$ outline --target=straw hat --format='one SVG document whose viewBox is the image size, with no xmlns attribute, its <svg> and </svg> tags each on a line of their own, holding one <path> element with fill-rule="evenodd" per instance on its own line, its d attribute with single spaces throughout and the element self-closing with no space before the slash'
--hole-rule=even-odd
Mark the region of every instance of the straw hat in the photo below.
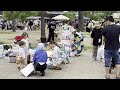
<svg viewBox="0 0 120 90">
<path fill-rule="evenodd" d="M 94 27 L 101 27 L 101 23 L 100 25 L 99 21 L 96 21 L 94 25 Z"/>
</svg>

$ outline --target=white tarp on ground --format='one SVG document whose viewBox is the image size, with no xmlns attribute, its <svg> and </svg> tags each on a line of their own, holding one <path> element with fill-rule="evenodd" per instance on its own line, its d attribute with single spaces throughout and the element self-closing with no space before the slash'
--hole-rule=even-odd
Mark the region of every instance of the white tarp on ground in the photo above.
<svg viewBox="0 0 120 90">
<path fill-rule="evenodd" d="M 58 20 L 69 20 L 69 18 L 63 15 L 59 15 L 54 17 L 51 19 Z"/>
<path fill-rule="evenodd" d="M 29 77 L 27 76 L 30 75 L 34 70 L 34 68 L 33 63 L 29 63 L 31 64 L 28 64 L 25 68 L 21 70 L 22 73 L 25 77 Z"/>
</svg>

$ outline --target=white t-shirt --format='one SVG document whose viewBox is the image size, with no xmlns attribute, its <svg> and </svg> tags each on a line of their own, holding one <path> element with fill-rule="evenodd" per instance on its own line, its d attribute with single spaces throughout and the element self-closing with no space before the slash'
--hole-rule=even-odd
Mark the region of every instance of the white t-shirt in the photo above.
<svg viewBox="0 0 120 90">
<path fill-rule="evenodd" d="M 24 48 L 19 47 L 19 52 L 18 53 L 19 57 L 25 58 L 25 53 Z"/>
<path fill-rule="evenodd" d="M 29 44 L 28 39 L 22 39 L 22 42 L 23 40 L 26 44 L 24 49 L 25 51 L 25 56 L 27 57 L 29 54 L 28 50 L 29 52 Z"/>
<path fill-rule="evenodd" d="M 23 41 L 27 44 L 25 45 L 28 49 L 29 47 L 29 43 L 28 39 L 24 39 L 24 38 L 20 41 Z"/>
</svg>

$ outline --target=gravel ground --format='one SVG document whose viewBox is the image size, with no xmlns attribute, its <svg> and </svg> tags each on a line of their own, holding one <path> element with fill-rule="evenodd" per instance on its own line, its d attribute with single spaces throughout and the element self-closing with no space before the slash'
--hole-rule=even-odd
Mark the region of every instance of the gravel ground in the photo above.
<svg viewBox="0 0 120 90">
<path fill-rule="evenodd" d="M 105 71 L 104 68 L 104 63 L 100 61 L 92 61 L 92 54 L 91 50 L 87 51 L 83 51 L 81 55 L 82 56 L 76 57 L 71 57 L 71 62 L 70 64 L 62 65 L 62 70 L 58 71 L 54 70 L 51 70 L 47 69 L 46 71 L 46 75 L 43 77 L 39 75 L 39 73 L 36 75 L 32 75 L 28 77 L 27 78 L 23 76 L 21 72 L 19 71 L 18 70 L 15 63 L 9 63 L 7 59 L 0 59 L 0 79 L 105 79 L 104 76 Z M 6 31 L 4 34 L 4 31 L 0 31 L 1 35 L 0 36 L 0 41 L 6 41 L 8 43 L 12 43 L 14 38 L 17 35 L 21 35 L 23 31 L 24 30 L 20 30 L 16 32 Z M 40 32 L 38 31 L 31 31 L 33 32 L 28 32 L 30 37 L 28 38 L 30 38 L 30 42 L 32 42 L 32 44 L 37 45 L 38 41 L 40 37 Z M 85 46 L 89 46 L 92 47 L 91 44 L 90 36 L 88 34 L 85 39 L 84 44 Z M 111 78 L 114 79 L 115 77 L 115 70 L 113 70 L 112 73 Z"/>
</svg>

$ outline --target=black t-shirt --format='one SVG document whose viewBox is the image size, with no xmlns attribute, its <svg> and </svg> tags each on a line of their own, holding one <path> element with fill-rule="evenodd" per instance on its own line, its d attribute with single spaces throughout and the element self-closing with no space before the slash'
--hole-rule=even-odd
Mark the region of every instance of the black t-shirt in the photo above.
<svg viewBox="0 0 120 90">
<path fill-rule="evenodd" d="M 48 25 L 49 31 L 50 33 L 52 31 L 53 33 L 56 28 L 56 24 L 49 23 L 51 24 Z"/>
<path fill-rule="evenodd" d="M 29 21 L 29 26 L 32 26 L 33 24 L 33 22 L 31 21 Z"/>
<path fill-rule="evenodd" d="M 106 27 L 102 29 L 102 34 L 105 38 L 105 50 L 118 50 L 119 48 L 119 38 L 120 30 L 120 26 L 116 25 L 113 24 L 113 25 L 106 26 Z"/>
<path fill-rule="evenodd" d="M 101 28 L 98 29 L 94 28 L 91 34 L 91 38 L 93 38 L 93 45 L 96 46 L 103 44 L 102 43 L 102 37 L 101 32 Z"/>
</svg>

